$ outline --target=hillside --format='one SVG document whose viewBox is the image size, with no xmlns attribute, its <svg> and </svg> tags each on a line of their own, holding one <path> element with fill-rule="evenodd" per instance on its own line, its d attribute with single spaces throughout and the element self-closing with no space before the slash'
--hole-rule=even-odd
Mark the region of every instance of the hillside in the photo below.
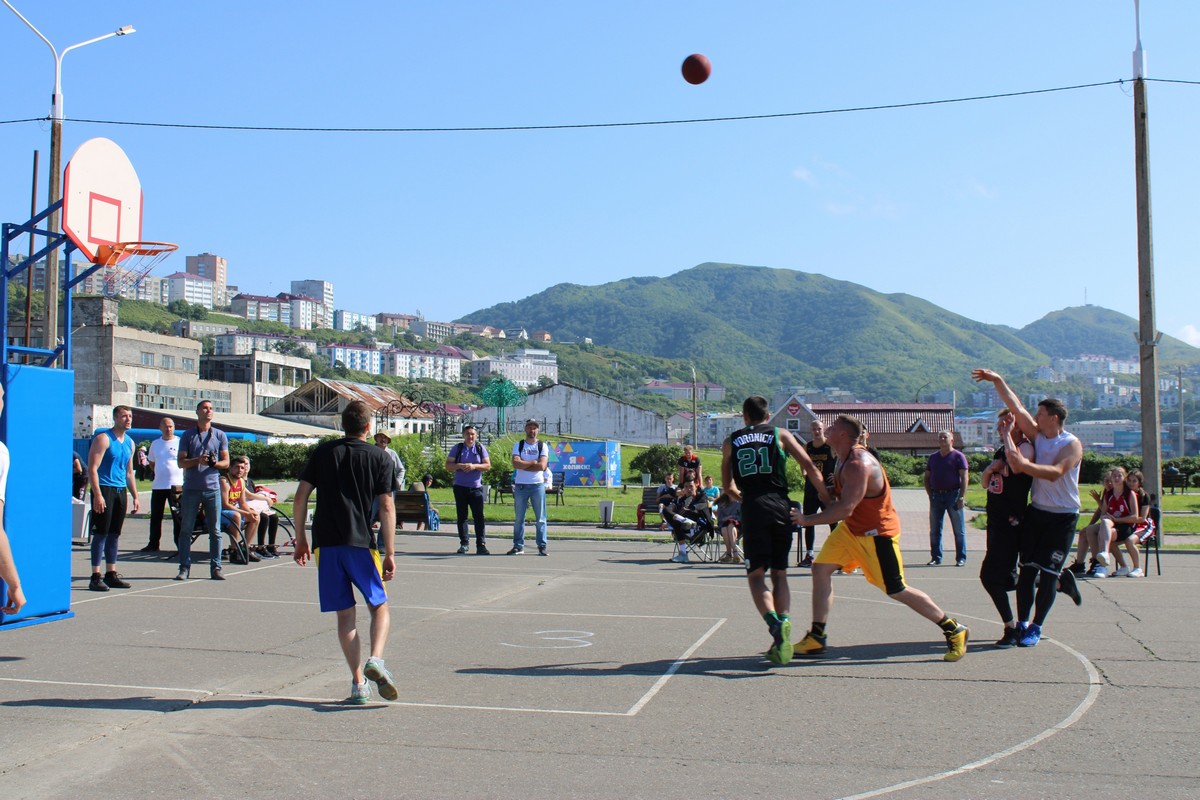
<svg viewBox="0 0 1200 800">
<path fill-rule="evenodd" d="M 1072 357 L 1083 354 L 1100 354 L 1128 360 L 1137 360 L 1139 356 L 1137 343 L 1138 321 L 1121 313 L 1097 306 L 1087 305 L 1053 312 L 1020 330 L 1017 335 L 1024 341 L 1052 357 Z M 1160 368 L 1197 363 L 1200 350 L 1176 338 L 1164 335 L 1159 348 Z"/>
</svg>

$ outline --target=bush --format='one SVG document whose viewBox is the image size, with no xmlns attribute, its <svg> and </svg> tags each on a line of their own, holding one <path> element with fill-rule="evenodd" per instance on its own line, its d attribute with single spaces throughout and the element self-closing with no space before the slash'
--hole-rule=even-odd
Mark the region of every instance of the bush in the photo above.
<svg viewBox="0 0 1200 800">
<path fill-rule="evenodd" d="M 230 442 L 230 455 L 245 455 L 250 459 L 252 475 L 256 482 L 271 479 L 297 480 L 315 445 L 277 443 L 271 444 L 233 438 Z"/>
<path fill-rule="evenodd" d="M 674 474 L 683 452 L 680 446 L 652 445 L 633 459 L 630 463 L 630 467 L 642 474 L 650 474 L 652 482 L 661 479 L 663 475 L 669 473 Z"/>
</svg>

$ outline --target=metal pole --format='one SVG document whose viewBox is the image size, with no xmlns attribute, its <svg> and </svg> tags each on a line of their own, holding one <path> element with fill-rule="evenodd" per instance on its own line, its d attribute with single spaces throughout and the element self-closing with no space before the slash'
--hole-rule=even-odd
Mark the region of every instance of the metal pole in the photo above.
<svg viewBox="0 0 1200 800">
<path fill-rule="evenodd" d="M 697 409 L 697 376 L 694 364 L 689 364 L 692 374 L 692 434 L 691 443 L 694 448 L 699 448 L 697 436 L 698 424 L 697 418 L 698 416 Z"/>
<path fill-rule="evenodd" d="M 30 262 L 27 274 L 27 294 L 25 308 L 25 327 L 24 344 L 28 347 L 32 346 L 31 338 L 32 334 L 32 312 L 33 278 L 35 270 L 32 259 L 36 249 L 36 238 L 31 230 L 29 234 L 29 241 L 28 258 Z M 35 150 L 33 160 L 30 219 L 36 217 L 38 210 L 38 196 L 39 162 L 40 151 Z M 33 359 L 31 355 L 26 355 L 25 363 L 32 363 Z"/>
<path fill-rule="evenodd" d="M 1139 280 L 1139 341 L 1141 396 L 1141 416 L 1143 470 L 1147 493 L 1161 498 L 1161 433 L 1156 350 L 1160 336 L 1156 330 L 1148 135 L 1148 113 L 1144 72 L 1144 56 L 1140 40 L 1140 19 L 1137 0 L 1135 0 L 1135 15 L 1137 27 L 1137 43 L 1133 54 L 1134 80 L 1135 166 L 1138 272 Z"/>
<path fill-rule="evenodd" d="M 1185 423 L 1184 402 L 1184 392 L 1182 384 L 1183 377 L 1182 375 L 1183 371 L 1180 365 L 1177 372 L 1178 382 L 1179 427 L 1179 432 L 1178 436 L 1179 446 L 1177 457 L 1182 458 L 1186 456 L 1184 427 Z"/>
</svg>

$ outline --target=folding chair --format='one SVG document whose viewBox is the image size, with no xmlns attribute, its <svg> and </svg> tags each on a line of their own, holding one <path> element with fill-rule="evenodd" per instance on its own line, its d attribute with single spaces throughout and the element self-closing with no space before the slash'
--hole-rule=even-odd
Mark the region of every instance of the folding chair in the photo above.
<svg viewBox="0 0 1200 800">
<path fill-rule="evenodd" d="M 693 535 L 687 541 L 688 552 L 702 562 L 710 563 L 718 561 L 723 551 L 723 539 L 717 527 L 715 518 L 710 507 L 706 506 L 697 507 L 698 517 L 697 524 L 693 529 Z"/>
<path fill-rule="evenodd" d="M 1149 556 L 1152 548 L 1154 553 L 1156 564 L 1156 574 L 1161 577 L 1160 545 L 1161 533 L 1161 512 L 1159 506 L 1151 506 L 1147 516 L 1153 526 L 1148 536 L 1141 541 L 1142 553 L 1142 561 L 1145 566 L 1145 574 L 1149 574 Z"/>
</svg>

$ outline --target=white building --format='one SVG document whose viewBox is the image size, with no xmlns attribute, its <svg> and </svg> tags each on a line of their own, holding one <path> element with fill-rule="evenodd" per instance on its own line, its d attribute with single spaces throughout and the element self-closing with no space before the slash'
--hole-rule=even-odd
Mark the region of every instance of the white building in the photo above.
<svg viewBox="0 0 1200 800">
<path fill-rule="evenodd" d="M 290 326 L 290 314 L 291 308 L 289 303 L 277 297 L 260 296 L 246 293 L 240 293 L 231 298 L 230 304 L 232 313 L 250 320 L 276 322 Z"/>
<path fill-rule="evenodd" d="M 557 355 L 546 350 L 526 349 L 510 355 L 502 354 L 496 357 L 488 357 L 472 361 L 470 367 L 471 383 L 480 384 L 491 374 L 499 374 L 521 387 L 530 387 L 539 385 L 540 379 L 544 377 L 557 384 L 558 378 Z"/>
<path fill-rule="evenodd" d="M 362 371 L 377 375 L 382 373 L 382 354 L 378 349 L 354 345 L 340 344 L 317 347 L 317 356 L 327 361 L 330 366 L 336 366 L 339 362 L 349 369 Z"/>
<path fill-rule="evenodd" d="M 210 279 L 184 272 L 177 272 L 167 277 L 168 285 L 168 303 L 178 300 L 184 300 L 191 304 L 200 305 L 209 309 L 214 308 L 214 295 L 215 283 Z"/>
<path fill-rule="evenodd" d="M 333 321 L 332 317 L 334 309 L 334 286 L 332 282 L 310 279 L 310 280 L 291 281 L 291 294 L 312 298 L 322 305 L 315 323 L 311 327 L 328 328 L 332 327 Z"/>
<path fill-rule="evenodd" d="M 233 332 L 214 337 L 214 355 L 249 355 L 255 350 L 267 350 L 279 352 L 283 343 L 288 343 L 290 350 L 292 345 L 298 345 L 309 353 L 315 355 L 317 347 L 314 341 L 306 339 L 274 335 L 242 332 Z"/>
<path fill-rule="evenodd" d="M 384 352 L 382 374 L 413 379 L 428 379 L 451 383 L 460 382 L 463 359 L 443 353 L 400 349 L 392 349 Z"/>
<path fill-rule="evenodd" d="M 185 260 L 185 271 L 190 274 L 209 279 L 213 282 L 213 304 L 223 307 L 228 304 L 227 279 L 227 260 L 217 255 L 209 253 L 203 253 L 195 256 L 187 256 Z"/>
<path fill-rule="evenodd" d="M 432 321 L 421 318 L 411 323 L 410 330 L 421 337 L 434 341 L 441 342 L 455 335 L 455 327 L 452 323 Z"/>
<path fill-rule="evenodd" d="M 377 327 L 375 315 L 336 309 L 333 316 L 333 329 L 343 331 L 356 331 L 361 327 L 374 333 Z"/>
<path fill-rule="evenodd" d="M 310 330 L 316 328 L 329 328 L 332 321 L 326 318 L 326 307 L 323 302 L 311 296 L 281 293 L 279 299 L 287 302 L 289 306 L 289 327 L 299 330 Z"/>
<path fill-rule="evenodd" d="M 506 427 L 511 432 L 521 431 L 525 420 L 532 417 L 541 420 L 543 437 L 568 434 L 589 439 L 613 440 L 642 444 L 666 444 L 666 420 L 654 412 L 593 392 L 564 384 L 555 385 L 530 391 L 523 405 L 506 409 Z M 473 413 L 474 420 L 495 426 L 497 418 L 497 408 L 485 407 Z"/>
</svg>

